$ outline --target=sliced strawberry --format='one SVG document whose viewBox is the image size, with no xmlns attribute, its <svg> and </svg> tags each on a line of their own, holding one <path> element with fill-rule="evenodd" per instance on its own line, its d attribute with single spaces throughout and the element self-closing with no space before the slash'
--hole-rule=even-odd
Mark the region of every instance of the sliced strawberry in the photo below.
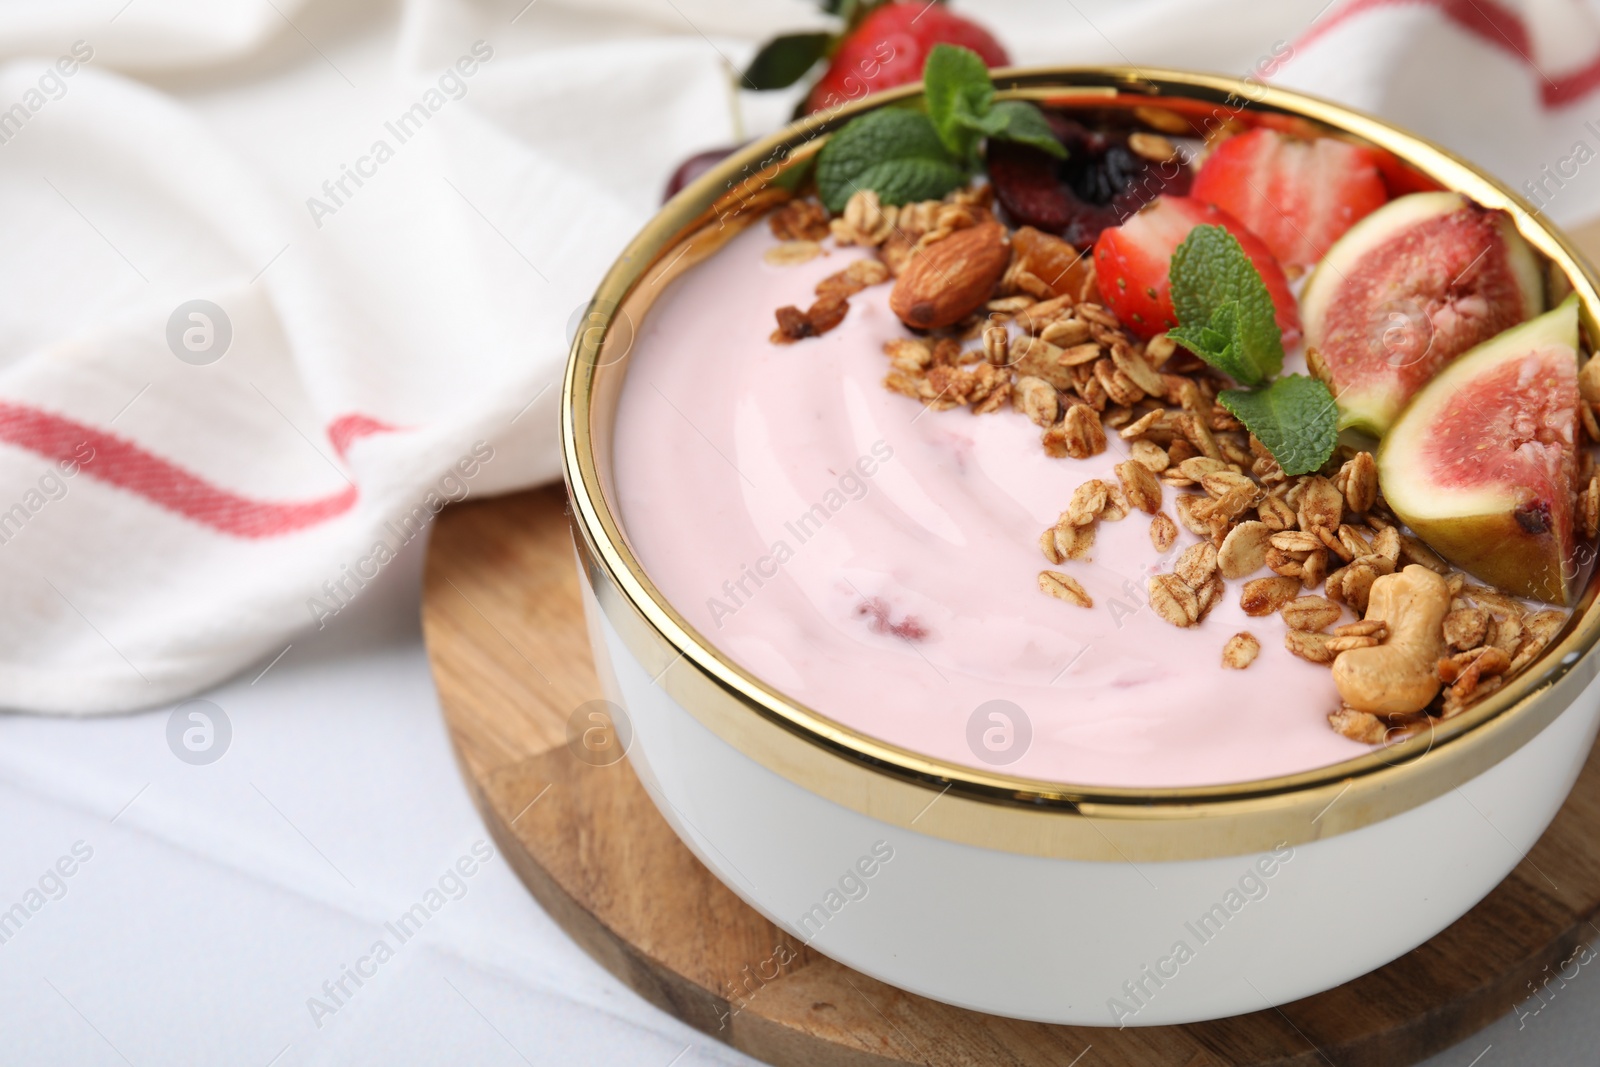
<svg viewBox="0 0 1600 1067">
<path fill-rule="evenodd" d="M 1391 153 L 1381 149 L 1373 149 L 1374 157 L 1382 175 L 1388 194 L 1391 199 L 1417 192 L 1441 191 L 1444 187 L 1437 181 L 1423 174 Z"/>
<path fill-rule="evenodd" d="M 1170 294 L 1168 267 L 1173 253 L 1196 225 L 1221 225 L 1237 239 L 1270 291 L 1285 346 L 1293 345 L 1301 336 L 1298 308 L 1284 271 L 1260 238 L 1223 210 L 1193 198 L 1161 196 L 1119 226 L 1102 232 L 1093 250 L 1099 290 L 1104 301 L 1131 332 L 1146 339 L 1177 325 Z"/>
<path fill-rule="evenodd" d="M 973 50 L 991 67 L 1009 65 L 1009 56 L 999 43 L 984 27 L 925 0 L 891 3 L 872 11 L 839 45 L 827 69 L 810 93 L 805 110 L 809 113 L 837 107 L 874 92 L 920 80 L 925 59 L 935 44 L 948 43 Z"/>
<path fill-rule="evenodd" d="M 1224 140 L 1203 164 L 1192 185 L 1192 196 L 1223 208 L 1256 233 L 1284 266 L 1294 269 L 1313 266 L 1352 225 L 1387 201 L 1387 192 L 1375 151 L 1328 136 L 1309 140 L 1285 135 L 1272 129 L 1259 128 Z"/>
</svg>

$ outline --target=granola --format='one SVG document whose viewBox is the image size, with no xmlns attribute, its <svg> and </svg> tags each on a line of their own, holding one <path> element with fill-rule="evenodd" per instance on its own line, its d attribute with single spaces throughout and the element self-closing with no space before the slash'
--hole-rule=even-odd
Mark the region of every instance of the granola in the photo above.
<svg viewBox="0 0 1600 1067">
<path fill-rule="evenodd" d="M 805 241 L 819 242 L 829 236 L 830 230 L 828 213 L 821 203 L 810 199 L 797 198 L 789 200 L 772 211 L 768 216 L 769 228 L 780 241 Z"/>
<path fill-rule="evenodd" d="M 1054 571 L 1044 571 L 1039 574 L 1038 581 L 1041 590 L 1052 596 L 1083 608 L 1091 608 L 1094 602 L 1078 581 L 1065 573 Z"/>
<path fill-rule="evenodd" d="M 1250 632 L 1239 632 L 1230 637 L 1224 646 L 1222 654 L 1222 663 L 1225 668 L 1242 670 L 1248 667 L 1259 654 L 1260 646 L 1258 639 Z"/>
<path fill-rule="evenodd" d="M 780 308 L 776 311 L 777 328 L 771 336 L 773 343 L 789 343 L 823 334 L 837 326 L 848 313 L 848 298 L 868 287 L 888 281 L 888 269 L 879 262 L 863 259 L 854 262 L 848 267 L 825 278 L 815 286 L 816 301 L 804 311 L 793 305 Z"/>
<path fill-rule="evenodd" d="M 1566 624 L 1565 610 L 1530 611 L 1522 601 L 1472 581 L 1404 529 L 1384 500 L 1373 453 L 1342 446 L 1320 470 L 1292 477 L 1217 399 L 1230 382 L 1164 334 L 1140 341 L 1101 302 L 1092 260 L 1061 238 L 1027 227 L 1011 231 L 995 220 L 988 186 L 958 190 L 942 199 L 892 207 L 865 189 L 851 197 L 842 215 L 832 218 L 813 200 L 792 200 L 770 214 L 778 262 L 804 262 L 822 253 L 822 238 L 872 253 L 819 283 L 812 306 L 779 308 L 773 342 L 788 343 L 825 333 L 845 318 L 849 298 L 866 287 L 917 276 L 923 286 L 940 286 L 941 262 L 969 262 L 968 245 L 987 257 L 981 281 L 959 270 L 942 305 L 923 294 L 915 315 L 890 301 L 904 322 L 940 324 L 885 343 L 886 388 L 940 411 L 963 407 L 978 416 L 1011 407 L 1038 427 L 1042 450 L 1053 458 L 1087 459 L 1115 447 L 1127 457 L 1115 465 L 1115 482 L 1093 478 L 1079 485 L 1055 523 L 1039 535 L 1040 552 L 1053 568 L 1091 560 L 1097 526 L 1138 512 L 1148 515 L 1151 547 L 1165 559 L 1186 530 L 1199 539 L 1146 582 L 1147 602 L 1157 616 L 1178 628 L 1198 627 L 1233 584 L 1244 614 L 1282 619 L 1288 653 L 1332 667 L 1346 654 L 1366 656 L 1405 640 L 1373 606 L 1384 581 L 1416 566 L 1440 577 L 1451 601 L 1434 638 L 1441 654 L 1426 661 L 1422 683 L 1437 690 L 1422 712 L 1391 715 L 1342 706 L 1327 717 L 1333 729 L 1352 739 L 1379 744 L 1459 714 L 1531 664 Z M 1575 510 L 1577 529 L 1587 539 L 1600 534 L 1600 474 L 1583 451 Z M 1600 361 L 1583 368 L 1580 433 L 1600 444 Z M 1044 570 L 1037 579 L 1041 592 L 1080 608 L 1094 603 L 1082 584 L 1065 570 Z M 1261 651 L 1258 637 L 1243 631 L 1225 639 L 1220 662 L 1228 669 L 1246 670 Z M 1169 159 L 1174 144 L 1159 133 L 1139 133 L 1129 148 L 1147 160 Z M 995 248 L 1007 248 L 1003 272 L 993 265 Z M 973 229 L 1000 230 L 999 245 Z"/>
<path fill-rule="evenodd" d="M 1178 530 L 1145 480 L 1177 490 L 1175 509 L 1184 526 L 1203 539 L 1180 555 L 1168 572 L 1148 579 L 1149 606 L 1160 618 L 1183 629 L 1198 625 L 1225 580 L 1242 580 L 1239 605 L 1247 615 L 1282 617 L 1287 651 L 1310 662 L 1332 665 L 1342 653 L 1383 646 L 1391 636 L 1384 620 L 1365 617 L 1376 580 L 1414 563 L 1444 576 L 1455 599 L 1439 630 L 1450 654 L 1427 668 L 1437 674 L 1438 694 L 1422 714 L 1384 717 L 1344 706 L 1329 716 L 1330 726 L 1346 736 L 1371 743 L 1410 734 L 1429 722 L 1454 717 L 1533 661 L 1566 622 L 1567 611 L 1548 609 L 1529 615 L 1522 601 L 1472 582 L 1402 530 L 1383 502 L 1371 453 L 1345 449 L 1321 472 L 1288 478 L 1257 440 L 1219 418 L 1201 418 L 1208 400 L 1207 372 L 1195 369 L 1181 382 L 1168 380 L 1161 407 L 1151 402 L 1119 431 L 1134 457 L 1115 468 L 1131 505 L 1155 505 L 1151 542 L 1161 554 L 1172 548 Z M 1251 635 L 1235 635 L 1224 644 L 1223 665 L 1240 670 L 1254 659 L 1260 645 Z M 1195 453 L 1173 462 L 1173 449 L 1187 443 Z M 1349 610 L 1357 619 L 1339 625 Z"/>
</svg>

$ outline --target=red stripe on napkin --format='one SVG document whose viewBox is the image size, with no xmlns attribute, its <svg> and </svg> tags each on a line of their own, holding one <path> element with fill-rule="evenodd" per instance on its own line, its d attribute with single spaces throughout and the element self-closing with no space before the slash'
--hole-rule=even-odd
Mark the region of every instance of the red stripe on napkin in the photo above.
<svg viewBox="0 0 1600 1067">
<path fill-rule="evenodd" d="M 154 504 L 220 532 L 242 538 L 266 538 L 300 530 L 342 515 L 352 508 L 360 494 L 353 484 L 330 496 L 299 502 L 259 501 L 219 487 L 128 440 L 86 424 L 34 407 L 0 400 L 0 441 L 21 447 L 53 461 L 75 463 L 82 473 L 141 497 Z"/>
<path fill-rule="evenodd" d="M 327 428 L 327 433 L 334 448 L 341 459 L 346 458 L 349 447 L 354 441 L 374 434 L 401 430 L 403 427 L 392 425 L 359 413 L 350 413 L 334 419 Z"/>
<path fill-rule="evenodd" d="M 1583 98 L 1600 86 L 1600 53 L 1581 66 L 1557 77 L 1541 72 L 1534 63 L 1531 37 L 1521 16 L 1493 0 L 1351 0 L 1332 11 L 1295 42 L 1295 49 L 1307 46 L 1345 22 L 1359 15 L 1388 8 L 1429 6 L 1462 29 L 1524 63 L 1539 78 L 1541 101 L 1546 108 L 1561 107 Z"/>
</svg>

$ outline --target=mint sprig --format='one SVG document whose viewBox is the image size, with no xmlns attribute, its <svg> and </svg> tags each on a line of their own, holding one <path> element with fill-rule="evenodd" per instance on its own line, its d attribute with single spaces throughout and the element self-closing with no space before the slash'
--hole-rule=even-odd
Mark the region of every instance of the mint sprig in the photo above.
<svg viewBox="0 0 1600 1067">
<path fill-rule="evenodd" d="M 923 68 L 926 112 L 903 109 L 881 109 L 854 119 L 833 135 L 818 156 L 817 182 L 820 197 L 829 209 L 838 214 L 857 190 L 872 189 L 886 205 L 940 198 L 966 182 L 977 165 L 979 144 L 986 138 L 1022 142 L 1064 158 L 1066 149 L 1055 138 L 1042 112 L 1033 104 L 1020 101 L 994 101 L 995 91 L 982 58 L 969 49 L 940 43 L 931 50 Z"/>
<path fill-rule="evenodd" d="M 932 48 L 923 67 L 927 111 L 944 145 L 956 158 L 971 164 L 976 162 L 978 144 L 982 138 L 1022 141 L 1062 159 L 1066 153 L 1037 106 L 1021 101 L 994 102 L 995 91 L 985 63 L 977 53 L 958 46 L 939 44 Z"/>
<path fill-rule="evenodd" d="M 1320 468 L 1330 457 L 1337 441 L 1337 405 L 1325 382 L 1301 375 L 1288 375 L 1266 383 L 1282 370 L 1284 354 L 1272 298 L 1261 275 L 1236 238 L 1222 226 L 1196 226 L 1173 253 L 1168 272 L 1172 301 L 1179 323 L 1167 336 L 1242 385 L 1260 388 L 1222 390 L 1217 398 L 1270 452 L 1287 475 L 1300 475 Z"/>
<path fill-rule="evenodd" d="M 1169 332 L 1173 339 L 1243 384 L 1257 386 L 1282 370 L 1283 350 L 1272 298 L 1262 278 L 1237 239 L 1222 226 L 1204 225 L 1195 227 L 1174 252 L 1169 269 L 1172 302 L 1181 328 Z M 1210 333 L 1220 333 L 1227 339 L 1221 348 L 1209 347 L 1217 343 Z"/>
</svg>

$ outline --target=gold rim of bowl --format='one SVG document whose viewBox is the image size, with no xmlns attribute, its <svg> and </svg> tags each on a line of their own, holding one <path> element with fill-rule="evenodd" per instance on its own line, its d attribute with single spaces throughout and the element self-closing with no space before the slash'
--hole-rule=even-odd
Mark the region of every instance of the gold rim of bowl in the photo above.
<svg viewBox="0 0 1600 1067">
<path fill-rule="evenodd" d="M 876 95 L 795 124 L 732 154 L 670 201 L 629 245 L 598 287 L 569 355 L 562 397 L 562 447 L 578 554 L 601 615 L 658 685 L 695 718 L 750 759 L 802 788 L 891 825 L 974 846 L 1037 856 L 1103 862 L 1159 862 L 1241 854 L 1348 833 L 1419 806 L 1463 784 L 1523 747 L 1571 704 L 1597 672 L 1593 648 L 1600 630 L 1594 575 L 1576 603 L 1573 619 L 1535 664 L 1485 701 L 1430 731 L 1347 761 L 1279 777 L 1199 787 L 1123 788 L 1035 780 L 936 759 L 878 740 L 791 700 L 723 655 L 672 607 L 638 562 L 612 504 L 610 450 L 612 419 L 634 334 L 651 303 L 670 282 L 786 196 L 781 184 L 820 147 L 827 134 L 858 114 L 920 95 L 920 84 Z M 1309 121 L 1318 130 L 1385 148 L 1418 171 L 1488 207 L 1505 209 L 1549 267 L 1547 277 L 1578 292 L 1590 351 L 1600 308 L 1596 275 L 1563 235 L 1550 227 L 1516 194 L 1457 157 L 1387 123 L 1322 100 L 1251 81 L 1174 71 L 1106 66 L 998 70 L 993 77 L 1002 97 L 1047 101 L 1067 107 L 1165 106 L 1201 122 Z"/>
</svg>

